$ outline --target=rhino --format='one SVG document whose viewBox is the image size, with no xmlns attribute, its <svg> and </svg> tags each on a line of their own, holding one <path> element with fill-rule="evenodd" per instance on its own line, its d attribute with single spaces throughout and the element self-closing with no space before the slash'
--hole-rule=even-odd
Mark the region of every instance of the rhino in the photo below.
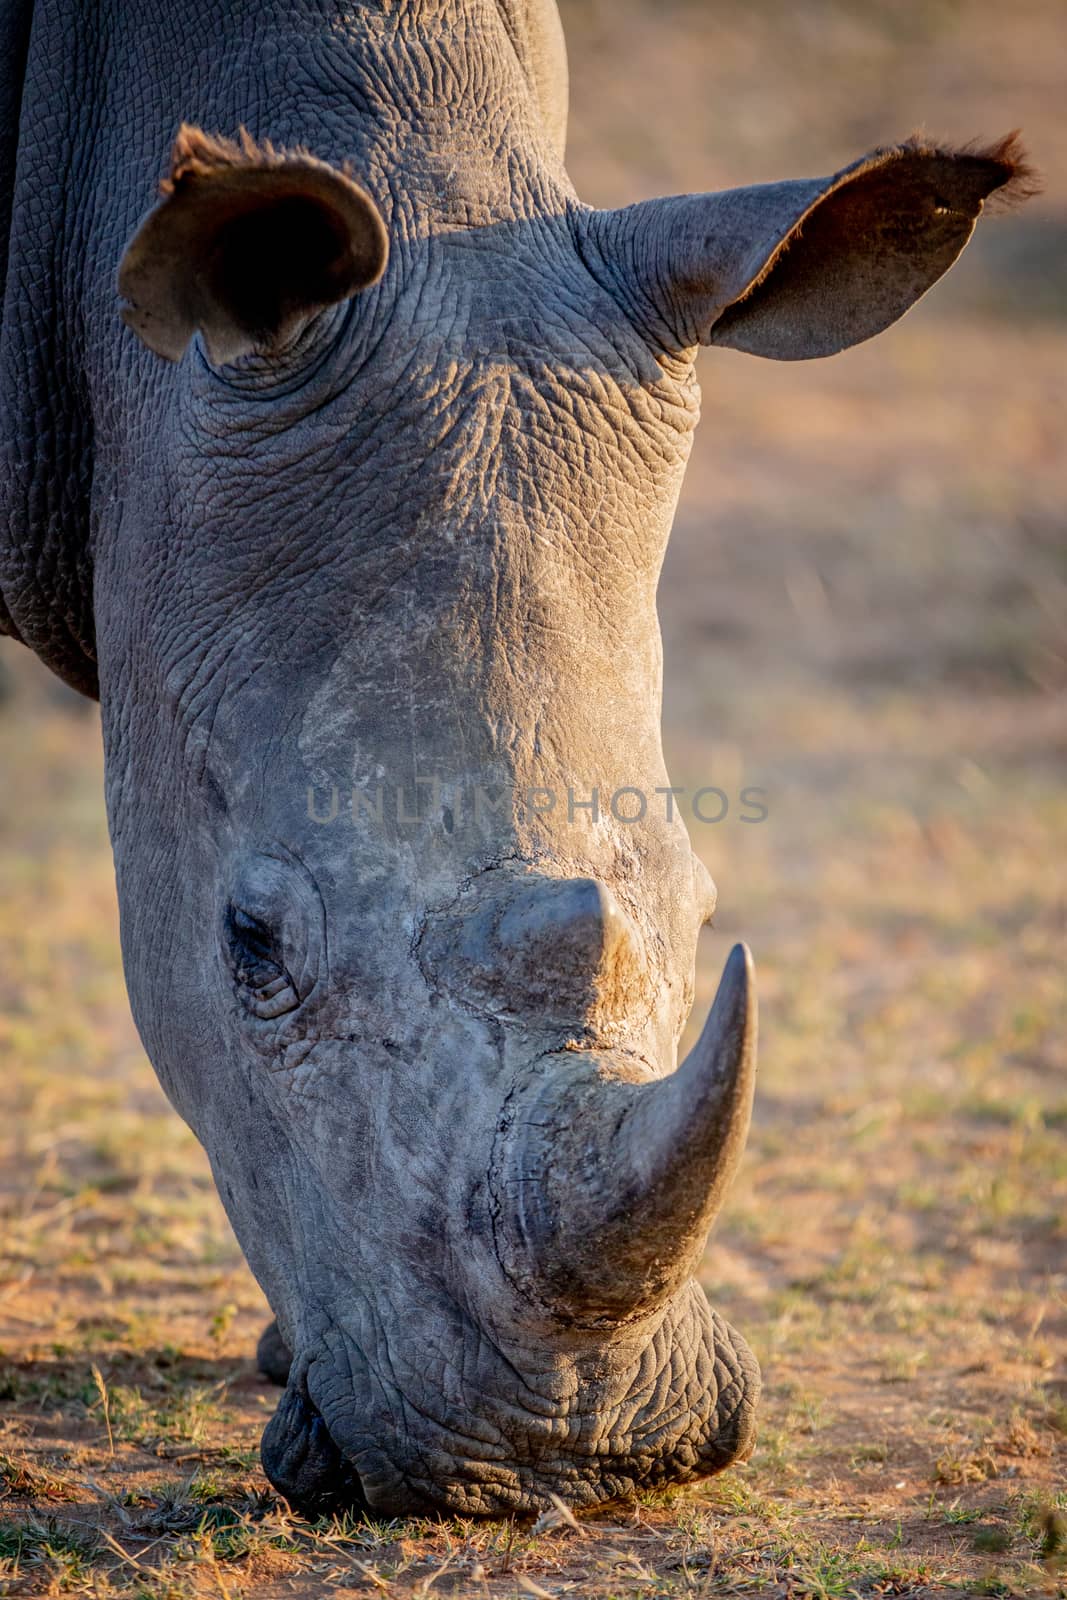
<svg viewBox="0 0 1067 1600">
<path fill-rule="evenodd" d="M 955 151 L 915 138 L 868 153 L 832 175 L 594 210 L 578 200 L 564 170 L 567 64 L 554 0 L 190 0 L 180 8 L 26 0 L 8 6 L 0 110 L 2 268 L 0 626 L 100 706 L 125 971 L 135 1022 L 166 1093 L 204 1145 L 235 1233 L 277 1319 L 261 1360 L 286 1386 L 261 1445 L 266 1476 L 302 1512 L 527 1514 L 561 1499 L 579 1508 L 718 1471 L 752 1451 L 760 1373 L 748 1345 L 707 1301 L 693 1274 L 744 1146 L 756 1071 L 756 1004 L 749 952 L 734 949 L 699 1041 L 679 1066 L 677 1045 L 693 1001 L 696 936 L 716 905 L 663 764 L 657 581 L 698 413 L 697 348 L 721 345 L 779 361 L 828 356 L 894 322 L 955 261 L 990 194 L 1023 191 L 1027 171 L 1016 138 Z"/>
</svg>

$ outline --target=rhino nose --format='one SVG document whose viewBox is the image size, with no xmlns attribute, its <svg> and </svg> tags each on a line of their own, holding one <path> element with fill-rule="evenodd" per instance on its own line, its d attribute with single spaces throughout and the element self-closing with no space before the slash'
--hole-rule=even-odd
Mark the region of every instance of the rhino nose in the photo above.
<svg viewBox="0 0 1067 1600">
<path fill-rule="evenodd" d="M 608 886 L 593 877 L 555 878 L 540 874 L 516 876 L 488 872 L 467 901 L 432 919 L 419 946 L 422 965 L 436 985 L 485 1012 L 567 1027 L 619 1020 L 644 1008 L 649 982 L 641 938 L 633 921 Z"/>
</svg>

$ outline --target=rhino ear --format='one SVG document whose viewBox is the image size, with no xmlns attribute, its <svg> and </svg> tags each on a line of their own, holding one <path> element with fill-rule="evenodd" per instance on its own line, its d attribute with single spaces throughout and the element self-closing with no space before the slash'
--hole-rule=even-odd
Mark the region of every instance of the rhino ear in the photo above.
<svg viewBox="0 0 1067 1600">
<path fill-rule="evenodd" d="M 610 255 L 624 295 L 669 346 L 722 345 L 782 361 L 827 356 L 873 336 L 901 317 L 954 262 L 969 238 L 986 197 L 997 190 L 1022 198 L 1037 189 L 1014 133 L 990 148 L 949 151 L 912 141 L 872 153 L 832 177 L 645 202 L 620 212 L 598 214 L 596 228 L 601 255 Z"/>
<path fill-rule="evenodd" d="M 293 334 L 308 317 L 367 288 L 383 274 L 389 249 L 384 225 L 375 204 L 349 175 L 301 151 L 277 151 L 268 143 L 258 144 L 242 129 L 239 142 L 212 137 L 189 125 L 182 125 L 173 148 L 170 175 L 160 186 L 164 197 L 129 244 L 119 270 L 118 291 L 129 303 L 122 317 L 152 351 L 168 359 L 179 360 L 195 330 L 201 330 L 210 360 L 219 365 L 256 350 L 268 350 Z"/>
</svg>

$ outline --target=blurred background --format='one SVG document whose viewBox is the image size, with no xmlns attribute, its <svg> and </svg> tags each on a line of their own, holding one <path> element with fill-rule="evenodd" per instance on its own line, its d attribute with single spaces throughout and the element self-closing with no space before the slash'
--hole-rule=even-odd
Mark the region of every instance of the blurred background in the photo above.
<svg viewBox="0 0 1067 1600">
<path fill-rule="evenodd" d="M 572 64 L 571 173 L 584 200 L 609 207 L 652 195 L 831 172 L 868 148 L 920 129 L 952 143 L 1022 127 L 1047 191 L 1022 209 L 983 222 L 964 260 L 910 317 L 876 341 L 826 363 L 776 364 L 722 351 L 700 358 L 705 411 L 662 582 L 666 750 L 675 784 L 765 789 L 766 822 L 691 826 L 720 890 L 720 912 L 702 950 L 697 1015 L 703 1016 L 729 943 L 746 937 L 760 969 L 763 1034 L 757 1113 L 746 1165 L 704 1264 L 708 1292 L 757 1348 L 768 1381 L 763 1434 L 755 1462 L 715 1504 L 787 1534 L 783 1506 L 806 1507 L 845 1531 L 857 1517 L 906 1559 L 973 1576 L 987 1563 L 1034 1560 L 1045 1510 L 1062 1496 L 1067 1428 L 1067 910 L 1067 557 L 1065 423 L 1067 383 L 1067 29 L 1059 2 L 977 0 L 563 0 Z M 96 715 L 6 640 L 0 649 L 0 1334 L 16 1410 L 29 1382 L 111 1344 L 113 1365 L 164 1343 L 208 1357 L 249 1352 L 264 1311 L 216 1201 L 202 1153 L 165 1105 L 136 1042 L 122 986 Z M 992 1533 L 960 1542 L 967 1522 Z"/>
</svg>

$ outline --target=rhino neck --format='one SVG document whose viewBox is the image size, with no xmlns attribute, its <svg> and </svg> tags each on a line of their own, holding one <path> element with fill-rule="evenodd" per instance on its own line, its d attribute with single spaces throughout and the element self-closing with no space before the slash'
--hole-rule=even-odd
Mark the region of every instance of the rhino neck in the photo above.
<svg viewBox="0 0 1067 1600">
<path fill-rule="evenodd" d="M 226 40 L 219 40 L 215 15 L 204 31 L 212 40 L 210 105 L 195 77 L 174 97 L 174 121 L 184 117 L 227 132 L 243 123 L 253 134 L 281 145 L 305 144 L 329 162 L 348 161 L 371 190 L 393 234 L 426 236 L 444 228 L 480 226 L 557 210 L 574 196 L 562 167 L 566 111 L 566 56 L 554 0 L 383 0 L 360 4 L 300 0 L 285 5 L 272 2 L 255 8 L 254 26 L 234 7 Z"/>
<path fill-rule="evenodd" d="M 564 157 L 568 112 L 568 66 L 563 32 L 555 0 L 497 0 L 502 19 L 536 98 L 547 133 L 560 159 Z"/>
<path fill-rule="evenodd" d="M 310 107 L 305 94 L 287 108 L 273 84 L 269 101 L 259 109 L 259 118 L 276 141 L 309 141 L 330 160 L 331 141 L 343 136 L 335 157 L 350 159 L 372 189 L 392 227 L 424 237 L 439 230 L 496 223 L 558 210 L 574 197 L 562 168 L 567 98 L 566 58 L 554 0 L 386 0 L 378 4 L 342 7 L 330 23 L 329 58 L 305 23 L 294 29 L 289 10 L 277 17 L 279 45 L 288 61 L 305 57 L 307 77 L 324 70 L 329 93 Z M 258 38 L 242 48 L 257 56 L 262 48 Z M 279 116 L 294 129 L 289 136 Z M 322 122 L 310 128 L 309 116 Z"/>
<path fill-rule="evenodd" d="M 13 309 L 0 346 L 0 383 L 12 448 L 0 485 L 0 521 L 14 533 L 0 561 L 0 589 L 14 610 L 2 620 L 69 682 L 94 695 L 98 681 L 92 606 L 94 497 L 105 506 L 113 492 L 94 437 L 101 408 L 121 420 L 129 403 L 108 393 L 110 373 L 128 388 L 129 351 L 116 312 L 113 280 L 122 249 L 165 167 L 168 146 L 182 119 L 231 135 L 241 125 L 278 144 L 306 144 L 326 161 L 350 161 L 374 193 L 398 240 L 561 207 L 569 193 L 560 163 L 566 110 L 566 66 L 554 0 L 384 0 L 377 4 L 325 4 L 318 0 L 238 0 L 224 8 L 198 0 L 166 15 L 138 0 L 105 14 L 89 0 L 58 0 L 46 10 L 25 0 L 11 7 L 0 96 L 0 244 L 12 246 L 5 296 Z M 62 618 L 44 596 L 63 593 Z M 80 112 L 87 102 L 95 107 L 89 124 Z M 65 485 L 58 504 L 50 486 Z"/>
<path fill-rule="evenodd" d="M 456 20 L 472 14 L 481 23 L 494 7 L 535 100 L 550 142 L 560 160 L 564 154 L 568 106 L 568 72 L 565 42 L 556 0 L 488 0 L 423 0 L 379 0 L 375 9 L 384 15 L 396 14 L 454 28 Z"/>
</svg>

